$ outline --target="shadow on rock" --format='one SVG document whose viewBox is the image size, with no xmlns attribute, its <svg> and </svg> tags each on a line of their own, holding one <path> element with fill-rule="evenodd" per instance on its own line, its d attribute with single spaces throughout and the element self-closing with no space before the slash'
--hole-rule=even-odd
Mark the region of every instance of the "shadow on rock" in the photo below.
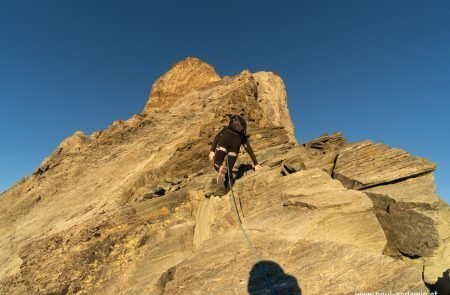
<svg viewBox="0 0 450 295">
<path fill-rule="evenodd" d="M 222 196 L 228 193 L 230 188 L 229 187 L 229 177 L 227 172 L 224 177 L 224 183 L 217 184 L 215 178 L 211 179 L 211 182 L 206 185 L 205 190 L 206 190 L 205 195 L 208 199 L 212 196 Z M 249 171 L 254 171 L 252 165 L 248 164 L 240 164 L 237 170 L 233 168 L 233 173 L 231 179 L 233 187 L 236 180 L 248 174 Z"/>
<path fill-rule="evenodd" d="M 237 179 L 239 179 L 246 175 L 248 172 L 249 171 L 253 171 L 253 166 L 249 164 L 241 164 L 240 166 L 239 164 L 238 170 L 233 170 L 232 179 L 231 177 L 232 185 L 233 187 Z M 225 188 L 225 192 L 226 194 L 229 190 L 229 184 L 228 173 L 226 173 L 225 176 L 225 180 L 224 184 Z"/>
<path fill-rule="evenodd" d="M 450 269 L 447 269 L 437 281 L 434 285 L 427 285 L 428 289 L 429 287 L 430 292 L 437 292 L 437 294 L 450 294 Z"/>
<path fill-rule="evenodd" d="M 253 266 L 251 272 L 250 270 L 248 285 L 248 291 L 250 295 L 263 295 L 267 294 L 274 295 L 294 295 L 302 294 L 296 278 L 295 277 L 285 273 L 281 267 L 276 263 L 272 261 L 260 261 Z"/>
<path fill-rule="evenodd" d="M 247 174 L 248 171 L 253 171 L 253 166 L 249 164 L 242 164 L 238 166 L 238 171 L 236 172 L 235 179 L 239 179 L 240 178 Z"/>
</svg>

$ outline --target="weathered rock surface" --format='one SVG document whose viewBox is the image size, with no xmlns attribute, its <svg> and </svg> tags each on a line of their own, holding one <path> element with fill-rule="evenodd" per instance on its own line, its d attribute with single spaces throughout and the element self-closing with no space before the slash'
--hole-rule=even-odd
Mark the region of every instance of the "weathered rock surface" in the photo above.
<svg viewBox="0 0 450 295">
<path fill-rule="evenodd" d="M 212 66 L 196 58 L 188 58 L 183 61 L 176 63 L 171 70 L 166 73 L 155 82 L 152 88 L 149 99 L 144 110 L 147 113 L 153 110 L 164 110 L 172 106 L 174 102 L 181 97 L 192 92 L 206 87 L 212 83 L 221 80 L 220 76 L 217 74 Z"/>
<path fill-rule="evenodd" d="M 379 185 L 384 183 L 402 180 L 434 171 L 437 166 L 423 158 L 414 157 L 402 150 L 393 148 L 382 144 L 374 144 L 370 142 L 364 142 L 360 144 L 355 145 L 340 153 L 337 159 L 333 174 L 335 178 L 343 182 L 346 187 L 355 189 L 359 189 Z"/>
<path fill-rule="evenodd" d="M 448 290 L 448 275 L 450 251 L 450 209 L 436 194 L 432 172 L 436 166 L 424 159 L 414 157 L 403 151 L 372 142 L 348 143 L 341 133 L 323 135 L 302 145 L 297 144 L 287 106 L 284 84 L 278 75 L 267 72 L 252 74 L 246 71 L 236 76 L 220 78 L 211 66 L 195 58 L 189 58 L 178 63 L 156 82 L 144 111 L 125 121 L 117 121 L 107 128 L 89 135 L 78 132 L 62 142 L 31 176 L 23 179 L 4 193 L 0 200 L 0 294 L 249 294 L 269 294 L 267 278 L 276 291 L 287 294 L 301 290 L 302 294 L 353 294 L 357 291 L 407 291 Z M 245 229 L 255 248 L 256 254 L 264 260 L 257 264 L 252 251 L 239 228 L 230 193 L 223 195 L 212 182 L 215 174 L 207 158 L 213 136 L 227 121 L 226 114 L 241 114 L 247 119 L 251 145 L 265 170 L 255 173 L 248 155 L 241 153 L 234 172 L 238 177 L 234 189 L 237 207 Z"/>
<path fill-rule="evenodd" d="M 364 191 L 373 200 L 375 209 L 381 225 L 385 231 L 389 242 L 387 246 L 386 252 L 392 255 L 401 254 L 407 255 L 412 257 L 423 256 L 432 256 L 433 250 L 437 248 L 439 243 L 439 235 L 437 231 L 438 213 L 437 207 L 438 199 L 435 195 L 435 191 L 433 177 L 430 173 L 423 176 L 408 179 L 402 182 L 375 187 Z"/>
<path fill-rule="evenodd" d="M 271 72 L 258 72 L 253 75 L 255 78 L 257 86 L 257 99 L 260 106 L 269 117 L 271 124 L 282 127 L 287 131 L 287 135 L 291 137 L 295 142 L 294 133 L 294 127 L 292 122 L 290 119 L 287 101 L 287 97 L 284 83 L 282 79 L 277 75 Z"/>
</svg>

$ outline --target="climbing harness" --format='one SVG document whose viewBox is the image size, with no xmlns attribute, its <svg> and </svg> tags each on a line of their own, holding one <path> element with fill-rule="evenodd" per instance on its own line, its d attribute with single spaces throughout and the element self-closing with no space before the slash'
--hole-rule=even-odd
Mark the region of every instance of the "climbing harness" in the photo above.
<svg viewBox="0 0 450 295">
<path fill-rule="evenodd" d="M 222 151 L 226 153 L 228 154 L 226 155 L 237 157 L 238 154 L 235 152 L 227 152 L 229 151 L 225 148 L 220 146 L 215 149 L 218 151 Z"/>
<path fill-rule="evenodd" d="M 225 148 L 220 146 L 215 149 L 217 150 L 224 151 L 226 153 L 229 151 Z"/>
<path fill-rule="evenodd" d="M 236 201 L 232 187 L 231 175 L 232 171 L 230 169 L 229 161 L 227 156 L 228 183 L 231 194 L 232 207 L 234 208 L 234 211 L 240 228 L 248 244 L 251 249 L 254 256 L 256 260 L 256 263 L 258 263 L 262 260 L 257 253 L 253 243 L 252 242 L 246 232 L 243 226 L 242 221 L 239 214 L 237 205 Z M 277 295 L 277 292 L 275 291 L 264 267 L 262 264 L 260 264 L 264 278 L 266 282 L 267 287 L 269 288 L 272 295 Z"/>
</svg>

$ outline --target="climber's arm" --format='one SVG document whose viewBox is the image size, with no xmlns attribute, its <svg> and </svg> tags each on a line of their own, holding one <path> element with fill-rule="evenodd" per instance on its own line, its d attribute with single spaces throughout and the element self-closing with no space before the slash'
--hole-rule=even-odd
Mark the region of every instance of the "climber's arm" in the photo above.
<svg viewBox="0 0 450 295">
<path fill-rule="evenodd" d="M 215 137 L 212 144 L 211 149 L 212 153 L 213 151 L 214 153 L 217 146 L 219 139 L 222 135 L 223 131 L 224 133 L 225 128 L 223 128 Z"/>
<path fill-rule="evenodd" d="M 210 153 L 209 154 L 209 159 L 212 163 L 214 161 L 215 153 L 216 148 L 218 144 L 220 138 L 225 129 L 225 126 L 215 137 L 212 144 Z"/>
<path fill-rule="evenodd" d="M 244 147 L 246 151 L 250 156 L 255 166 L 258 166 L 258 162 L 254 153 L 248 140 L 248 138 L 244 144 Z"/>
</svg>

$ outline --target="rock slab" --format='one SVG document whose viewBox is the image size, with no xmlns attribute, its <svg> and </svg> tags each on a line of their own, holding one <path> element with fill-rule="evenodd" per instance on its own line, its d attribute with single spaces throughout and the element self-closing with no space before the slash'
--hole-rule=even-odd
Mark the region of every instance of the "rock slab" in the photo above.
<svg viewBox="0 0 450 295">
<path fill-rule="evenodd" d="M 268 294 L 270 288 L 263 277 L 268 276 L 273 288 L 282 293 L 323 294 L 350 294 L 373 291 L 424 292 L 431 289 L 447 290 L 450 249 L 450 208 L 435 194 L 432 173 L 434 164 L 400 150 L 369 142 L 348 143 L 341 133 L 326 134 L 303 144 L 297 144 L 288 111 L 286 92 L 282 78 L 271 72 L 252 73 L 244 71 L 235 76 L 221 78 L 210 65 L 196 58 L 188 58 L 176 64 L 155 83 L 143 112 L 124 121 L 118 120 L 106 128 L 87 135 L 80 131 L 63 141 L 32 175 L 23 179 L 5 192 L 0 199 L 0 294 L 245 294 L 252 293 Z M 263 171 L 254 172 L 249 156 L 241 152 L 234 171 L 237 177 L 234 188 L 237 208 L 245 229 L 255 248 L 251 249 L 243 236 L 234 213 L 232 194 L 219 191 L 212 181 L 216 175 L 207 157 L 214 136 L 228 121 L 227 114 L 241 114 L 248 121 L 248 136 L 259 162 L 264 166 Z M 258 264 L 252 251 L 263 259 Z"/>
</svg>

